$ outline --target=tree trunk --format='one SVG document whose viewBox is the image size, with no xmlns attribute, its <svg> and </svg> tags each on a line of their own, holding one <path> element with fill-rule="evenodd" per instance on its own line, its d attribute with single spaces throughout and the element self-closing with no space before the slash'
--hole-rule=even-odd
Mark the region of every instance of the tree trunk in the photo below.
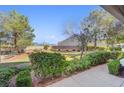
<svg viewBox="0 0 124 93">
<path fill-rule="evenodd" d="M 14 46 L 15 52 L 16 50 L 18 54 L 19 52 L 17 45 L 17 35 L 16 31 L 13 35 L 14 39 Z"/>
<path fill-rule="evenodd" d="M 80 59 L 82 59 L 83 53 L 84 52 L 83 49 L 83 47 L 81 50 Z"/>
<path fill-rule="evenodd" d="M 81 49 L 80 59 L 82 59 L 83 54 L 84 50 L 84 46 L 82 46 Z"/>
<path fill-rule="evenodd" d="M 88 48 L 86 43 L 84 49 L 84 50 L 87 55 Z"/>
<path fill-rule="evenodd" d="M 96 50 L 97 42 L 97 37 L 95 35 L 94 43 L 94 47 Z"/>
</svg>

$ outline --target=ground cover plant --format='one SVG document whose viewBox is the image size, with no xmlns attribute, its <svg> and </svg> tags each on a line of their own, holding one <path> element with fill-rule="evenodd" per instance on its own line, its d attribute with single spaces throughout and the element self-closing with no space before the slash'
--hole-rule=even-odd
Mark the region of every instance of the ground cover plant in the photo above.
<svg viewBox="0 0 124 93">
<path fill-rule="evenodd" d="M 0 66 L 0 87 L 6 87 L 9 86 L 10 83 L 10 80 L 20 72 L 25 70 L 31 71 L 31 68 L 30 65 L 26 65 L 27 64 L 21 63 L 25 65 L 22 65 L 20 63 L 17 65 L 17 64 L 12 64 L 11 66 L 10 64 L 5 64 L 4 65 L 2 64 L 2 66 Z M 10 65 L 9 67 L 8 65 Z M 21 66 L 20 66 L 21 65 Z"/>
<path fill-rule="evenodd" d="M 15 68 L 11 68 L 13 67 L 9 68 L 0 68 L 0 87 L 7 87 L 9 85 L 9 81 L 16 73 L 16 72 Z"/>
</svg>

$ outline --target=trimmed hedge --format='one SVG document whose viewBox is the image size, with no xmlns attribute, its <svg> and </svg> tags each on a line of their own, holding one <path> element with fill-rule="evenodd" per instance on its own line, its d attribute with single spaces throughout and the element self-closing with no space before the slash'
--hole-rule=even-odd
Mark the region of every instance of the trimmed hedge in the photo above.
<svg viewBox="0 0 124 93">
<path fill-rule="evenodd" d="M 108 62 L 106 61 L 112 57 L 112 56 L 110 52 L 100 51 L 102 52 L 95 52 L 87 54 L 88 55 L 83 56 L 82 60 L 74 61 L 67 61 L 65 67 L 65 74 L 69 75 L 68 74 L 70 75 L 71 74 L 76 71 L 81 71 L 87 69 L 91 68 L 90 67 L 105 63 Z"/>
<path fill-rule="evenodd" d="M 106 63 L 108 59 L 110 59 L 112 56 L 110 52 L 102 51 L 97 51 L 99 52 L 95 52 L 85 55 L 81 61 L 82 63 L 85 62 L 89 64 L 88 68 L 91 66 L 89 65 L 93 66 L 101 64 Z"/>
<path fill-rule="evenodd" d="M 79 61 L 65 61 L 65 67 L 64 65 L 65 70 L 64 68 L 64 74 L 66 75 L 70 75 L 76 71 L 79 70 L 83 69 L 82 68 Z"/>
<path fill-rule="evenodd" d="M 64 60 L 65 62 L 65 57 L 63 56 L 59 53 L 52 53 L 40 52 L 36 52 L 38 53 L 34 53 L 29 56 L 32 64 L 32 66 L 36 76 L 40 77 L 41 79 L 45 79 L 50 78 L 48 79 L 52 78 L 57 77 L 62 75 L 64 71 L 64 67 L 65 63 Z"/>
<path fill-rule="evenodd" d="M 59 76 L 66 75 L 70 75 L 75 72 L 78 71 L 80 71 L 88 69 L 93 66 L 94 66 L 105 63 L 109 60 L 107 59 L 110 59 L 114 56 L 110 53 L 112 52 L 100 51 L 95 51 L 97 52 L 93 52 L 83 56 L 84 57 L 80 60 L 76 60 L 66 61 L 64 57 L 60 54 L 56 53 L 50 53 L 40 52 L 31 54 L 30 57 L 32 64 L 32 66 L 36 76 L 40 77 L 42 80 L 45 79 L 51 79 Z"/>
<path fill-rule="evenodd" d="M 19 72 L 18 76 L 17 74 L 16 82 L 16 86 L 19 87 L 31 87 L 32 85 L 32 79 L 29 71 L 27 70 Z"/>
<path fill-rule="evenodd" d="M 108 66 L 109 73 L 115 75 L 119 75 L 120 65 L 121 67 L 120 61 L 118 60 L 113 60 L 111 61 L 107 64 Z"/>
</svg>

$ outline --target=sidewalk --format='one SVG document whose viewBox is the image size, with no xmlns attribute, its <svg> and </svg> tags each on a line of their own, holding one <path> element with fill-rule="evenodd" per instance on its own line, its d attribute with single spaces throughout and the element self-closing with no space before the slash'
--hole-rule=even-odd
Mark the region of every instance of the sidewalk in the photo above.
<svg viewBox="0 0 124 93">
<path fill-rule="evenodd" d="M 68 78 L 66 78 L 53 84 L 48 86 L 49 87 L 124 87 L 124 78 L 122 78 L 115 76 L 109 74 L 108 72 L 107 65 L 105 64 L 103 65 L 101 65 L 90 69 L 80 73 L 76 75 L 74 75 Z"/>
</svg>

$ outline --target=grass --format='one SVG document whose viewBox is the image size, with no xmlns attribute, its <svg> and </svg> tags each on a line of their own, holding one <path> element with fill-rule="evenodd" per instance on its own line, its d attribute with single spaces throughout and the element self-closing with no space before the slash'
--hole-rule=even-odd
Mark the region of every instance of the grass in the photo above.
<svg viewBox="0 0 124 93">
<path fill-rule="evenodd" d="M 3 62 L 8 63 L 13 62 L 11 63 L 16 62 L 29 62 L 30 61 L 28 55 L 29 54 L 21 54 L 19 55 L 15 55 L 15 56 L 8 59 L 3 60 L 5 61 Z"/>
<path fill-rule="evenodd" d="M 21 55 L 17 55 L 11 58 L 4 60 L 3 61 L 5 62 L 0 63 L 0 68 L 5 67 L 11 67 L 20 66 L 29 65 L 30 64 L 29 61 L 30 61 L 28 55 L 26 54 L 19 54 Z"/>
</svg>

